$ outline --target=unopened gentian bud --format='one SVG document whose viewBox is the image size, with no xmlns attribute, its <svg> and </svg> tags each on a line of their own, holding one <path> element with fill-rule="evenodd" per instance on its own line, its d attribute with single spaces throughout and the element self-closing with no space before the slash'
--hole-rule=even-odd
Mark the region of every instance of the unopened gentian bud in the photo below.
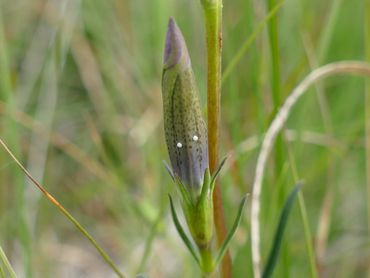
<svg viewBox="0 0 370 278">
<path fill-rule="evenodd" d="M 210 175 L 208 163 L 208 147 L 207 128 L 202 116 L 197 88 L 187 48 L 182 34 L 172 17 L 168 24 L 164 55 L 164 64 L 162 80 L 162 90 L 165 136 L 172 168 L 166 164 L 167 169 L 178 186 L 181 196 L 181 204 L 190 233 L 197 247 L 199 252 L 196 252 L 192 243 L 187 236 L 178 219 L 175 207 L 170 195 L 171 211 L 175 226 L 184 242 L 202 269 L 203 273 L 211 273 L 223 255 L 235 230 L 229 234 L 215 261 L 211 253 L 214 221 L 213 210 L 213 192 L 216 178 L 225 162 L 225 158 L 218 168 Z M 203 0 L 203 5 L 219 3 L 215 0 Z M 243 206 L 242 205 L 235 223 L 239 223 Z"/>
<path fill-rule="evenodd" d="M 208 153 L 207 130 L 206 125 L 203 119 L 198 96 L 198 92 L 187 48 L 182 34 L 175 22 L 171 17 L 168 24 L 164 55 L 164 66 L 162 80 L 162 86 L 165 136 L 171 163 L 173 173 L 182 183 L 189 192 L 192 197 L 196 197 L 200 195 L 204 180 L 205 173 L 208 168 Z"/>
</svg>

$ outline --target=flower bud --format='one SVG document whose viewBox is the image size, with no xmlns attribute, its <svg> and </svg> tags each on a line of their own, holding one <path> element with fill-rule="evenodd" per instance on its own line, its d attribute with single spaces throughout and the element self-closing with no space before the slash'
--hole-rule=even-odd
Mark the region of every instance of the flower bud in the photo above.
<svg viewBox="0 0 370 278">
<path fill-rule="evenodd" d="M 198 92 L 187 48 L 182 34 L 175 22 L 173 18 L 170 18 L 168 25 L 164 56 L 164 66 L 162 80 L 162 89 L 165 137 L 170 158 L 173 174 L 176 175 L 191 195 L 196 197 L 200 195 L 204 179 L 205 172 L 208 167 L 208 151 L 207 130 L 206 125 L 202 117 L 198 95 Z"/>
</svg>

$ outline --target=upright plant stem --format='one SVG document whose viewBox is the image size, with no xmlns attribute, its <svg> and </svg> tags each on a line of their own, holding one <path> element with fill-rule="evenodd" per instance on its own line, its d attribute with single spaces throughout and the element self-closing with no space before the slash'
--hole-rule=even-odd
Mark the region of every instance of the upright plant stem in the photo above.
<svg viewBox="0 0 370 278">
<path fill-rule="evenodd" d="M 271 76 L 271 80 L 272 96 L 274 108 L 274 114 L 276 114 L 282 100 L 281 92 L 280 79 L 280 64 L 279 45 L 278 28 L 277 17 L 275 14 L 271 19 L 268 25 L 268 31 L 270 47 L 271 55 L 271 65 L 272 69 Z M 278 177 L 280 174 L 283 166 L 283 162 L 282 137 L 278 136 L 276 144 L 275 153 L 276 176 Z M 269 10 L 273 9 L 276 5 L 277 0 L 268 0 L 268 8 Z M 286 197 L 282 195 L 283 199 Z"/>
<path fill-rule="evenodd" d="M 271 82 L 273 105 L 273 112 L 275 116 L 282 102 L 281 88 L 280 81 L 280 64 L 279 45 L 278 24 L 278 20 L 276 15 L 272 17 L 268 25 L 268 31 L 270 47 L 271 57 L 271 65 L 272 69 L 271 74 Z M 275 181 L 280 180 L 280 176 L 282 172 L 283 168 L 284 161 L 283 142 L 283 138 L 281 134 L 279 134 L 276 139 L 275 152 Z M 289 262 L 287 246 L 283 243 L 282 248 L 282 261 L 283 265 L 282 269 L 284 270 L 283 277 L 289 277 Z M 283 206 L 285 202 L 286 194 L 284 186 L 284 181 L 278 184 L 282 185 L 278 190 L 278 206 L 281 207 Z M 271 10 L 277 4 L 277 0 L 268 0 L 268 9 Z"/>
<path fill-rule="evenodd" d="M 211 173 L 214 172 L 218 164 L 219 137 L 220 117 L 221 80 L 221 69 L 222 65 L 221 61 L 222 47 L 222 0 L 202 0 L 202 4 L 204 9 L 206 34 L 207 54 L 207 98 L 208 120 L 209 163 Z M 226 230 L 220 185 L 216 185 L 213 196 L 214 208 L 214 215 L 217 238 L 219 247 L 221 245 L 226 237 Z M 222 262 L 221 271 L 223 278 L 231 277 L 231 260 L 229 252 L 227 252 Z"/>
<path fill-rule="evenodd" d="M 366 79 L 365 88 L 365 133 L 366 165 L 367 190 L 367 202 L 368 208 L 367 206 L 368 228 L 368 233 L 370 236 L 370 81 Z M 366 1 L 365 5 L 364 26 L 365 55 L 365 59 L 370 63 L 370 6 L 370 2 Z M 368 267 L 368 277 L 370 277 L 370 267 Z"/>
</svg>

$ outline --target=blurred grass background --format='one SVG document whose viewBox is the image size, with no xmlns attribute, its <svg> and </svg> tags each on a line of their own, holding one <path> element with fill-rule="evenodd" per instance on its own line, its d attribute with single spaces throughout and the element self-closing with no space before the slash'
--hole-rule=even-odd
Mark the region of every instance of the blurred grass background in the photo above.
<svg viewBox="0 0 370 278">
<path fill-rule="evenodd" d="M 0 0 L 0 136 L 17 155 L 34 176 L 89 230 L 128 275 L 144 272 L 153 277 L 195 277 L 199 272 L 176 232 L 169 215 L 167 194 L 175 191 L 161 161 L 167 157 L 162 124 L 162 108 L 160 87 L 164 39 L 168 17 L 174 16 L 186 38 L 204 105 L 206 86 L 205 47 L 203 20 L 199 1 L 175 0 L 31 0 Z M 282 204 L 294 184 L 293 168 L 305 183 L 303 191 L 308 212 L 318 271 L 321 277 L 367 277 L 370 254 L 369 227 L 369 159 L 366 155 L 366 134 L 370 129 L 370 104 L 364 80 L 357 77 L 340 76 L 318 84 L 297 105 L 280 140 L 280 156 L 271 157 L 263 192 L 261 228 L 263 260 L 267 257 Z M 250 192 L 260 141 L 277 108 L 273 98 L 276 90 L 280 91 L 280 104 L 304 76 L 319 65 L 338 60 L 370 60 L 370 4 L 365 0 L 344 1 L 286 0 L 273 23 L 259 35 L 223 84 L 221 154 L 231 154 L 229 170 L 224 172 L 221 180 L 228 227 L 232 224 L 241 196 Z M 20 277 L 114 277 L 112 273 L 88 242 L 74 228 L 27 180 L 4 151 L 0 151 L 0 244 Z M 236 53 L 274 5 L 276 1 L 224 1 L 223 65 L 226 69 Z M 276 277 L 309 277 L 309 267 L 301 219 L 296 205 L 284 236 L 282 255 L 275 273 Z M 252 277 L 248 207 L 231 248 L 235 277 Z M 271 44 L 271 29 L 279 35 Z M 272 60 L 272 52 L 279 55 Z"/>
</svg>

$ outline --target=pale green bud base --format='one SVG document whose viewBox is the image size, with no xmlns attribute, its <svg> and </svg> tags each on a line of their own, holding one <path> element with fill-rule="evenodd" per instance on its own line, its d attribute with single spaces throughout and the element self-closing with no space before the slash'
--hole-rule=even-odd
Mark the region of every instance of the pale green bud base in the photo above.
<svg viewBox="0 0 370 278">
<path fill-rule="evenodd" d="M 187 236 L 182 227 L 176 213 L 171 196 L 170 199 L 171 211 L 174 223 L 180 236 L 200 267 L 204 275 L 212 273 L 215 269 L 223 257 L 233 236 L 235 233 L 240 222 L 246 198 L 244 197 L 239 207 L 238 213 L 233 226 L 216 256 L 215 257 L 212 251 L 212 243 L 214 222 L 213 213 L 213 192 L 215 184 L 215 181 L 226 159 L 224 159 L 212 177 L 207 169 L 204 176 L 204 181 L 200 195 L 195 196 L 187 190 L 178 178 L 175 178 L 175 181 L 178 186 L 181 198 L 181 203 L 184 215 L 192 238 L 197 248 L 194 248 L 194 245 Z"/>
</svg>

